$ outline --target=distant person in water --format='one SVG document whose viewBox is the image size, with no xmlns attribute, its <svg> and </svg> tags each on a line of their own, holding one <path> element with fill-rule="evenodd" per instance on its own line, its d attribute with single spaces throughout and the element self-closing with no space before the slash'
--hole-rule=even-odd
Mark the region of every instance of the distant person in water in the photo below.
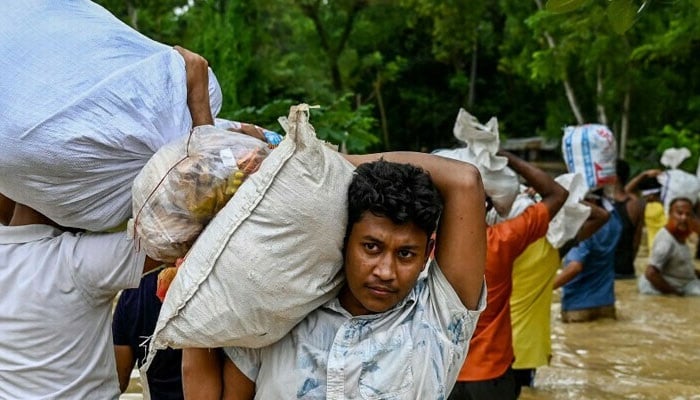
<svg viewBox="0 0 700 400">
<path fill-rule="evenodd" d="M 649 259 L 649 263 L 644 274 L 639 278 L 638 285 L 640 293 L 647 294 L 672 294 L 680 296 L 690 295 L 695 296 L 700 296 L 700 272 L 695 269 L 690 249 L 686 242 L 688 237 L 693 231 L 698 232 L 700 224 L 694 214 L 693 205 L 690 199 L 680 197 L 671 201 L 669 209 L 669 219 L 667 225 L 659 231 L 654 240 Z"/>
</svg>

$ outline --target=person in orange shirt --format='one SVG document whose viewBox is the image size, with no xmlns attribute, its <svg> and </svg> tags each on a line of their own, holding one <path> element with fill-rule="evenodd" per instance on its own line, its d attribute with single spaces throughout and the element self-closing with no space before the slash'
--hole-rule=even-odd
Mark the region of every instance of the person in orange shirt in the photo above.
<svg viewBox="0 0 700 400">
<path fill-rule="evenodd" d="M 546 234 L 550 221 L 563 205 L 568 196 L 568 192 L 543 171 L 510 153 L 500 150 L 498 155 L 506 157 L 511 168 L 523 177 L 534 190 L 542 196 L 542 201 L 528 208 L 517 217 L 487 227 L 487 250 L 485 274 L 488 301 L 486 309 L 482 312 L 471 340 L 467 358 L 461 370 L 456 384 L 448 399 L 453 400 L 482 399 L 497 399 L 501 400 L 516 399 L 519 395 L 520 386 L 516 385 L 511 366 L 514 359 L 510 313 L 510 297 L 512 290 L 512 271 L 514 260 L 532 243 Z"/>
</svg>

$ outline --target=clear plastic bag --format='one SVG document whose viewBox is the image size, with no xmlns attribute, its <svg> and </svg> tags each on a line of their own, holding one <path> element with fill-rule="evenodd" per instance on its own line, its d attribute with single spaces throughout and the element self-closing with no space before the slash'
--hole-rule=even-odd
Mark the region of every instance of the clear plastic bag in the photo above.
<svg viewBox="0 0 700 400">
<path fill-rule="evenodd" d="M 249 175 L 253 174 L 270 152 L 267 143 L 249 136 L 209 126 L 202 126 L 194 128 L 191 134 L 166 145 L 153 156 L 136 178 L 132 188 L 134 216 L 130 228 L 144 250 L 151 258 L 171 263 L 185 255 L 205 226 L 223 208 Z"/>
</svg>

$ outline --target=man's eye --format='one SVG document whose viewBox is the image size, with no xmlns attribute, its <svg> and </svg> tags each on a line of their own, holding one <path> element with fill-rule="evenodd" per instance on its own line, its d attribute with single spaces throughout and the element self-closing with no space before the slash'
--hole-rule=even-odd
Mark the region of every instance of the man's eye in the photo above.
<svg viewBox="0 0 700 400">
<path fill-rule="evenodd" d="M 415 254 L 414 252 L 407 250 L 400 250 L 399 252 L 399 256 L 402 258 L 410 258 L 414 256 Z"/>
<path fill-rule="evenodd" d="M 374 243 L 364 243 L 363 245 L 365 249 L 369 251 L 373 251 L 377 250 L 378 246 Z"/>
</svg>

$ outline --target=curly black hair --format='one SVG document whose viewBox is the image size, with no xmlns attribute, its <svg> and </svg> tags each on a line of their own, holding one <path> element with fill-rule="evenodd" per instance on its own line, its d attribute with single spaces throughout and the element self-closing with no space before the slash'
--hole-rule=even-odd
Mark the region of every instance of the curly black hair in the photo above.
<svg viewBox="0 0 700 400">
<path fill-rule="evenodd" d="M 356 169 L 348 190 L 348 217 L 346 235 L 346 242 L 354 224 L 360 220 L 363 214 L 368 211 L 377 216 L 385 217 L 398 224 L 414 223 L 429 236 L 435 231 L 443 207 L 442 198 L 433 184 L 429 174 L 422 169 L 413 165 L 408 164 L 389 162 L 381 159 L 374 162 L 361 164 Z"/>
</svg>

